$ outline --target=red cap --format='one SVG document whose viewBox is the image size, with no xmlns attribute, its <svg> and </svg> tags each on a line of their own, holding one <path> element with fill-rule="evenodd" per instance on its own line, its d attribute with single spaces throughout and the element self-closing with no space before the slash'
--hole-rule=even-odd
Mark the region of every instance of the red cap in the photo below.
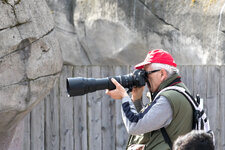
<svg viewBox="0 0 225 150">
<path fill-rule="evenodd" d="M 175 67 L 177 66 L 172 56 L 167 52 L 163 50 L 155 49 L 157 50 L 153 50 L 148 53 L 147 56 L 143 62 L 136 65 L 135 64 L 135 69 L 141 69 L 146 65 L 153 63 L 158 63 L 165 64 Z"/>
</svg>

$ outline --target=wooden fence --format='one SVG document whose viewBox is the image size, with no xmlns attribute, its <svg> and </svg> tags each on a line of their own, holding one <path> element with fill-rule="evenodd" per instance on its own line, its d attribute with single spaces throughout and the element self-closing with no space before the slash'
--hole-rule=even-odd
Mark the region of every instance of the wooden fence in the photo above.
<svg viewBox="0 0 225 150">
<path fill-rule="evenodd" d="M 59 80 L 44 101 L 38 104 L 28 116 L 24 120 L 24 140 L 23 149 L 26 150 L 124 150 L 127 142 L 128 135 L 123 124 L 120 111 L 121 101 L 110 99 L 104 92 L 106 91 L 98 91 L 81 96 L 73 97 L 68 97 L 66 90 L 66 78 L 69 77 L 75 76 L 99 78 L 118 75 L 124 75 L 132 71 L 132 67 L 126 66 L 64 66 L 61 76 Z M 183 81 L 194 94 L 198 93 L 205 99 L 204 103 L 208 116 L 210 120 L 210 124 L 216 135 L 216 149 L 225 150 L 225 100 L 224 96 L 225 90 L 225 66 L 179 66 L 180 72 Z"/>
</svg>

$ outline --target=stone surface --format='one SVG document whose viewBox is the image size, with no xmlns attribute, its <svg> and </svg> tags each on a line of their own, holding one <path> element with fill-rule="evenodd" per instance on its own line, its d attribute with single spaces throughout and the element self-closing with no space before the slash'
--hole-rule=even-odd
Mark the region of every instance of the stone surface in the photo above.
<svg viewBox="0 0 225 150">
<path fill-rule="evenodd" d="M 16 127 L 21 121 L 32 109 L 37 104 L 48 94 L 60 74 L 63 62 L 59 43 L 56 37 L 54 22 L 51 12 L 47 4 L 44 0 L 37 1 L 31 0 L 0 0 L 0 15 L 1 19 L 0 26 L 0 101 L 0 150 L 19 149 L 16 145 L 21 145 L 18 138 L 22 134 Z M 15 136 L 14 133 L 18 133 Z"/>
<path fill-rule="evenodd" d="M 172 53 L 178 65 L 199 65 L 203 64 L 216 65 L 220 65 L 225 63 L 225 27 L 224 23 L 225 19 L 225 4 L 223 0 L 191 0 L 187 1 L 141 0 L 91 0 L 87 1 L 81 0 L 66 0 L 62 1 L 58 0 L 0 0 L 0 84 L 0 139 L 3 150 L 14 146 L 9 146 L 10 141 L 13 141 L 13 135 L 16 131 L 16 126 L 25 115 L 31 111 L 33 107 L 43 99 L 52 87 L 61 70 L 62 64 L 81 65 L 133 65 L 143 60 L 147 52 L 151 49 L 162 48 Z"/>
<path fill-rule="evenodd" d="M 223 0 L 193 0 L 179 2 L 175 0 L 167 1 L 160 0 L 156 1 L 152 0 L 117 0 L 119 1 L 107 0 L 103 1 L 97 0 L 88 1 L 80 0 L 68 0 L 62 2 L 58 0 L 47 0 L 50 7 L 53 12 L 56 25 L 58 29 L 58 36 L 63 46 L 63 54 L 64 62 L 74 65 L 82 65 L 91 64 L 95 65 L 110 64 L 135 64 L 143 60 L 148 50 L 159 48 L 164 49 L 172 53 L 175 58 L 177 63 L 182 65 L 205 64 L 224 64 L 224 43 L 225 39 L 224 32 L 225 5 Z"/>
<path fill-rule="evenodd" d="M 76 1 L 70 0 L 63 1 L 57 0 L 45 0 L 47 1 L 55 20 L 56 32 L 57 38 L 60 44 L 60 46 L 63 52 L 62 52 L 64 63 L 64 64 L 81 65 L 89 65 L 91 64 L 86 52 L 87 51 L 83 48 L 78 39 L 78 36 L 75 30 L 73 20 L 73 16 L 74 8 L 76 4 Z"/>
</svg>

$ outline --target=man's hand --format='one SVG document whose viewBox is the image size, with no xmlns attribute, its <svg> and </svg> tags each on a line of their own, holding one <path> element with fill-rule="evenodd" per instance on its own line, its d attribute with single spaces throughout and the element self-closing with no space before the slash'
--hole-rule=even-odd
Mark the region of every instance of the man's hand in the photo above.
<svg viewBox="0 0 225 150">
<path fill-rule="evenodd" d="M 129 96 L 128 95 L 126 91 L 123 86 L 122 86 L 113 78 L 111 79 L 112 83 L 116 86 L 116 89 L 112 90 L 108 90 L 108 88 L 105 93 L 111 97 L 113 99 L 121 99 L 125 97 L 125 96 Z"/>
<path fill-rule="evenodd" d="M 132 90 L 132 97 L 131 98 L 133 101 L 141 99 L 143 94 L 144 89 L 144 85 L 143 87 L 134 87 Z"/>
</svg>

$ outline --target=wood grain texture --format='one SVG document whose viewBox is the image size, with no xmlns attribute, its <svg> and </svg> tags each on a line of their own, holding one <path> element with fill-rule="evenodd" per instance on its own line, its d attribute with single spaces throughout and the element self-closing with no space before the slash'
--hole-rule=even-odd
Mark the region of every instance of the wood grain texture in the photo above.
<svg viewBox="0 0 225 150">
<path fill-rule="evenodd" d="M 220 85 L 219 98 L 221 102 L 219 110 L 220 120 L 221 121 L 219 125 L 219 129 L 221 129 L 220 132 L 220 136 L 221 140 L 219 144 L 216 146 L 220 149 L 224 149 L 223 150 L 225 149 L 225 127 L 224 129 L 225 125 L 225 66 L 221 66 L 220 71 Z"/>
<path fill-rule="evenodd" d="M 219 110 L 221 103 L 219 98 L 220 84 L 220 79 L 219 81 L 220 73 L 220 67 L 218 66 L 208 66 L 208 71 L 207 84 L 207 88 L 206 107 L 208 112 L 208 116 L 210 120 L 210 125 L 214 132 L 216 141 L 216 149 L 219 149 L 219 147 L 218 147 L 221 142 L 221 129 L 219 123 L 220 125 L 220 115 L 221 115 Z"/>
<path fill-rule="evenodd" d="M 127 142 L 128 138 L 128 135 L 124 126 L 123 121 L 121 115 L 121 106 L 122 102 L 119 100 L 118 100 L 114 103 L 116 103 L 116 109 L 115 107 L 116 113 L 115 112 L 116 118 L 116 135 L 115 133 L 116 141 L 116 150 L 124 150 L 126 147 Z M 127 73 L 128 73 L 129 68 L 121 66 L 117 66 L 119 67 L 115 67 L 115 75 L 123 75 Z"/>
<path fill-rule="evenodd" d="M 102 100 L 101 111 L 102 129 L 102 150 L 109 149 L 114 150 L 115 148 L 115 127 L 116 129 L 115 123 L 116 119 L 115 118 L 115 100 L 111 99 L 110 98 L 109 96 L 105 94 L 105 91 L 102 91 Z M 102 67 L 101 68 L 101 78 L 103 78 L 108 77 L 113 75 L 113 69 L 112 67 L 104 66 Z"/>
<path fill-rule="evenodd" d="M 80 96 L 72 97 L 67 97 L 66 84 L 66 77 L 82 77 L 101 78 L 109 76 L 125 75 L 132 71 L 133 66 L 64 66 L 61 76 L 59 80 L 46 98 L 34 108 L 32 112 L 25 117 L 24 122 L 24 138 L 23 150 L 42 150 L 46 149 L 51 150 L 114 150 L 124 150 L 127 144 L 128 136 L 121 117 L 121 100 L 113 100 L 105 94 L 105 90 L 101 90 Z M 179 66 L 182 81 L 186 84 L 194 96 L 198 93 L 204 100 L 204 104 L 210 123 L 211 127 L 215 133 L 216 139 L 216 149 L 225 149 L 225 101 L 224 97 L 225 91 L 225 66 Z"/>
<path fill-rule="evenodd" d="M 74 107 L 74 115 L 73 117 L 74 121 L 74 138 L 75 150 L 87 150 L 88 148 L 88 133 L 87 114 L 87 95 L 81 95 L 83 96 L 79 96 L 73 97 Z M 74 68 L 74 77 L 87 77 L 87 67 L 83 66 L 78 66 Z"/>
<path fill-rule="evenodd" d="M 51 90 L 49 95 L 45 98 L 45 145 L 46 149 L 51 150 L 55 150 L 59 149 L 59 81 L 57 81 L 55 87 Z"/>
<path fill-rule="evenodd" d="M 60 145 L 60 149 L 65 150 L 73 150 L 74 148 L 74 139 L 73 135 L 74 131 L 73 124 L 73 99 L 69 98 L 66 89 L 66 78 L 68 77 L 72 77 L 73 75 L 73 67 L 69 66 L 64 66 L 63 69 L 60 79 L 60 89 L 59 91 L 60 95 L 59 106 L 60 104 L 59 111 L 59 127 Z"/>
<path fill-rule="evenodd" d="M 101 91 L 95 91 L 97 92 L 90 93 L 87 95 L 88 105 L 88 141 L 89 149 L 92 150 L 102 150 L 101 143 L 102 145 L 101 128 L 102 121 L 101 118 L 101 103 L 102 95 Z M 88 77 L 93 78 L 99 78 L 100 76 L 100 67 L 98 66 L 94 66 L 92 67 L 88 67 Z"/>
</svg>

